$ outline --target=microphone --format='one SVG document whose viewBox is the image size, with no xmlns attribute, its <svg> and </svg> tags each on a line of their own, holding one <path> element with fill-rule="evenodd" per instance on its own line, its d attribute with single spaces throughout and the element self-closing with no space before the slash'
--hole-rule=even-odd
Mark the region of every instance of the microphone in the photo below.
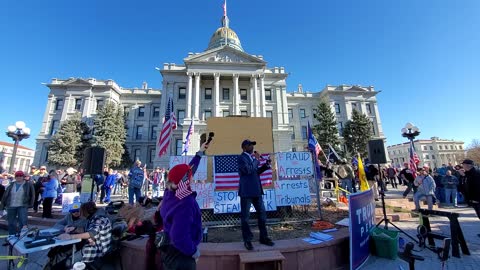
<svg viewBox="0 0 480 270">
<path fill-rule="evenodd" d="M 209 132 L 208 138 L 205 144 L 207 147 L 212 140 L 213 140 L 214 136 L 214 132 Z"/>
</svg>

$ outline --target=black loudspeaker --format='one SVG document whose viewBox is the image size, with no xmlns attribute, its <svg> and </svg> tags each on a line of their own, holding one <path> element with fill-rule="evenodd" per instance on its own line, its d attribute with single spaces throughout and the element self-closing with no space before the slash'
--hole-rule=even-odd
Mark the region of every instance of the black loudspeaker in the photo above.
<svg viewBox="0 0 480 270">
<path fill-rule="evenodd" d="M 85 149 L 84 156 L 83 165 L 85 175 L 86 174 L 102 174 L 105 162 L 105 149 L 100 147 L 93 147 Z"/>
<path fill-rule="evenodd" d="M 378 139 L 374 140 L 370 140 L 368 144 L 369 160 L 370 164 L 386 164 L 387 160 L 385 151 L 385 147 L 383 139 Z"/>
</svg>

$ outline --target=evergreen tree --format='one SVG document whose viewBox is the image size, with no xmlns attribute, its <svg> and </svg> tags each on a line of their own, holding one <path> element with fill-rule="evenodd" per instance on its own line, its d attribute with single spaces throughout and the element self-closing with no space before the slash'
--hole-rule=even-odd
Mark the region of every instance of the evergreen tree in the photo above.
<svg viewBox="0 0 480 270">
<path fill-rule="evenodd" d="M 48 163 L 55 166 L 78 167 L 83 161 L 83 150 L 90 145 L 90 140 L 87 138 L 90 131 L 87 125 L 81 121 L 81 117 L 79 113 L 77 113 L 62 123 L 60 128 L 56 134 L 52 138 L 48 148 Z"/>
<path fill-rule="evenodd" d="M 326 99 L 322 99 L 317 107 L 317 112 L 314 118 L 320 123 L 312 127 L 312 130 L 320 145 L 324 151 L 328 151 L 328 144 L 335 148 L 335 150 L 339 150 L 337 148 L 340 142 L 339 137 L 335 116 L 328 102 Z"/>
<path fill-rule="evenodd" d="M 105 165 L 110 167 L 114 167 L 120 165 L 122 156 L 124 153 L 124 149 L 123 145 L 125 144 L 126 136 L 125 124 L 123 108 L 114 104 L 113 102 L 107 102 L 104 107 L 99 110 L 94 121 L 94 144 L 105 149 L 106 154 Z"/>
<path fill-rule="evenodd" d="M 368 155 L 367 148 L 368 142 L 372 136 L 372 126 L 373 124 L 370 120 L 366 115 L 361 113 L 354 109 L 352 112 L 352 118 L 345 125 L 343 133 L 343 136 L 348 152 L 353 153 L 353 155 L 360 153 L 361 157 L 365 157 Z"/>
<path fill-rule="evenodd" d="M 121 158 L 121 162 L 119 166 L 120 169 L 130 168 L 132 166 L 133 162 L 131 158 L 130 154 L 127 148 L 126 144 L 123 144 L 124 153 L 123 153 Z"/>
</svg>

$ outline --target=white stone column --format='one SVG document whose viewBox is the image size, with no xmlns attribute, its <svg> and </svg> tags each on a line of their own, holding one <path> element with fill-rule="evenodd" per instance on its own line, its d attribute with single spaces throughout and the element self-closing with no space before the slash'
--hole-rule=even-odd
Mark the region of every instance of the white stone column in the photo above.
<svg viewBox="0 0 480 270">
<path fill-rule="evenodd" d="M 55 96 L 51 94 L 50 94 L 48 99 L 47 106 L 46 110 L 45 111 L 43 120 L 42 125 L 42 130 L 44 134 L 44 135 L 48 135 L 49 130 L 49 126 L 50 122 L 49 119 L 49 115 L 54 112 L 55 100 Z"/>
<path fill-rule="evenodd" d="M 214 103 L 212 115 L 215 117 L 218 117 L 219 115 L 220 107 L 219 109 L 220 103 L 219 104 L 220 90 L 220 74 L 218 73 L 214 73 Z"/>
<path fill-rule="evenodd" d="M 260 111 L 261 117 L 265 117 L 266 116 L 265 109 L 265 95 L 264 78 L 264 74 L 260 75 L 260 96 L 261 94 L 260 99 L 261 103 L 260 107 Z"/>
<path fill-rule="evenodd" d="M 195 73 L 195 94 L 194 113 L 194 118 L 198 120 L 199 118 L 200 99 L 200 81 L 201 77 L 200 73 Z"/>
<path fill-rule="evenodd" d="M 185 118 L 187 119 L 191 119 L 192 115 L 192 78 L 193 74 L 191 72 L 187 72 L 188 80 L 188 87 L 186 95 L 187 95 L 187 100 L 186 113 Z"/>
<path fill-rule="evenodd" d="M 63 109 L 61 114 L 61 118 L 60 121 L 65 121 L 67 118 L 71 105 L 70 106 L 72 98 L 71 94 L 67 97 L 66 95 L 64 99 L 64 104 Z"/>
<path fill-rule="evenodd" d="M 239 109 L 240 104 L 239 95 L 239 75 L 237 74 L 233 74 L 233 91 L 234 89 L 233 98 L 233 115 L 238 115 L 240 114 Z"/>
<path fill-rule="evenodd" d="M 258 83 L 257 84 L 258 80 L 257 79 L 258 75 L 254 75 L 253 79 L 254 95 L 255 115 L 254 113 L 255 118 L 260 116 L 260 102 L 259 98 Z"/>
<path fill-rule="evenodd" d="M 254 90 L 255 75 L 251 75 L 250 84 L 250 115 L 251 117 L 255 117 L 255 103 L 254 105 L 255 99 L 255 88 Z"/>
</svg>

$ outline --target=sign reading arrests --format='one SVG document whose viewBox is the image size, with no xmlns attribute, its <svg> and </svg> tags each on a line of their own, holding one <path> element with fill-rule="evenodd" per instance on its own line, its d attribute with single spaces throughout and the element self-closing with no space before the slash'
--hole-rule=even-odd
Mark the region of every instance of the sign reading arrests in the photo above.
<svg viewBox="0 0 480 270">
<path fill-rule="evenodd" d="M 280 152 L 275 154 L 277 165 L 277 170 L 279 179 L 291 178 L 293 176 L 309 176 L 313 175 L 312 164 L 312 157 L 311 153 L 307 152 Z"/>
</svg>

